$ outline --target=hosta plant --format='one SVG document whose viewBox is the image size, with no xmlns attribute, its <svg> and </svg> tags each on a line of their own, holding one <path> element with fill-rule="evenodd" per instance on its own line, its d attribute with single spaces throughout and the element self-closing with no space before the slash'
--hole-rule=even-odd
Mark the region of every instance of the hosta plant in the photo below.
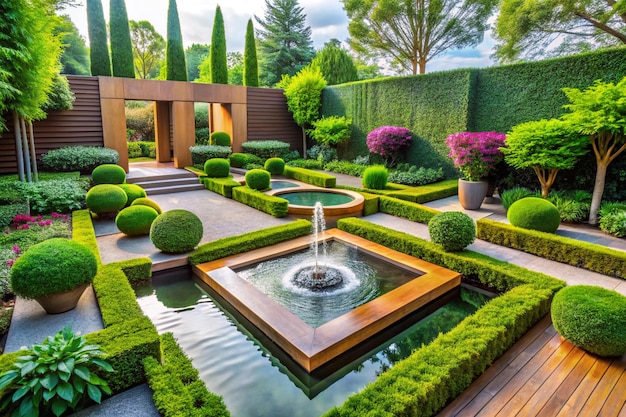
<svg viewBox="0 0 626 417">
<path fill-rule="evenodd" d="M 32 346 L 32 353 L 24 356 L 19 356 L 12 369 L 5 372 L 0 379 L 0 391 L 4 391 L 5 396 L 0 408 L 2 415 L 33 417 L 53 415 L 59 416 L 84 407 L 89 398 L 97 403 L 101 402 L 103 393 L 110 395 L 111 391 L 106 381 L 97 374 L 104 372 L 113 372 L 111 365 L 102 359 L 103 354 L 97 345 L 87 345 L 85 338 L 73 333 L 71 327 L 67 326 L 52 338 L 47 337 L 42 344 Z"/>
</svg>

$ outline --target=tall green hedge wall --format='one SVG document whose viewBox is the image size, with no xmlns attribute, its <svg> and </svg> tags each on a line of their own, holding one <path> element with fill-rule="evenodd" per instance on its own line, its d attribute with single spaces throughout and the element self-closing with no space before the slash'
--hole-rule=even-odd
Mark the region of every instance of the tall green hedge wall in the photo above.
<svg viewBox="0 0 626 417">
<path fill-rule="evenodd" d="M 585 88 L 598 79 L 605 81 L 616 81 L 626 76 L 626 47 L 549 60 L 481 69 L 463 69 L 422 75 L 371 80 L 326 87 L 322 96 L 322 115 L 343 115 L 352 118 L 353 130 L 349 143 L 339 151 L 342 158 L 348 159 L 367 154 L 366 137 L 371 130 L 382 125 L 396 125 L 409 128 L 415 139 L 407 154 L 407 162 L 420 166 L 435 168 L 442 166 L 446 176 L 453 177 L 456 173 L 447 154 L 445 139 L 449 134 L 467 130 L 474 131 L 498 131 L 507 132 L 512 126 L 525 121 L 556 117 L 564 112 L 563 105 L 568 101 L 560 88 L 567 87 Z"/>
</svg>

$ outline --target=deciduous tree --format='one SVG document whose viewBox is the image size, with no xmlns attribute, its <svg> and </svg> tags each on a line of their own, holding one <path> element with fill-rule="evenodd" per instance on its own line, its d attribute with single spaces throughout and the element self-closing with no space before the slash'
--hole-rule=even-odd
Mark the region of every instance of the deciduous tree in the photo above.
<svg viewBox="0 0 626 417">
<path fill-rule="evenodd" d="M 218 84 L 228 84 L 228 68 L 224 22 L 220 6 L 218 5 L 216 8 L 212 33 L 210 57 L 211 67 L 211 82 Z"/>
<path fill-rule="evenodd" d="M 185 50 L 185 54 L 188 73 L 188 80 L 193 81 L 199 78 L 199 67 L 202 62 L 209 56 L 210 50 L 210 45 L 204 44 L 194 44 L 189 47 Z"/>
<path fill-rule="evenodd" d="M 177 8 L 176 0 L 169 0 L 167 27 L 166 64 L 166 80 L 187 81 L 187 70 L 185 60 L 185 56 L 179 18 Z"/>
<path fill-rule="evenodd" d="M 111 76 L 111 64 L 107 40 L 107 32 L 101 0 L 86 0 L 88 31 L 90 50 L 91 75 L 96 76 L 100 75 L 107 76 Z"/>
<path fill-rule="evenodd" d="M 247 25 L 245 38 L 244 51 L 243 85 L 254 87 L 258 87 L 259 83 L 258 66 L 258 62 L 255 37 L 254 36 L 254 31 L 252 19 L 249 19 Z"/>
<path fill-rule="evenodd" d="M 415 1 L 397 0 L 371 1 L 353 0 L 342 0 L 344 7 L 350 20 L 348 28 L 350 36 L 349 43 L 356 52 L 374 51 L 413 74 L 425 74 L 427 62 L 448 50 L 475 46 L 482 41 L 484 32 L 487 28 L 487 20 L 498 4 L 498 0 L 419 0 Z"/>
<path fill-rule="evenodd" d="M 133 50 L 130 33 L 129 25 L 126 8 L 124 0 L 110 0 L 110 28 L 111 50 L 112 74 L 116 77 L 135 78 L 135 74 L 133 60 Z"/>
<path fill-rule="evenodd" d="M 85 41 L 68 15 L 62 15 L 56 28 L 55 32 L 60 36 L 63 47 L 63 51 L 60 59 L 61 65 L 61 73 L 65 74 L 82 75 L 90 75 L 89 53 Z"/>
<path fill-rule="evenodd" d="M 135 71 L 139 78 L 145 79 L 148 78 L 154 78 L 155 74 L 153 74 L 159 63 L 164 58 L 165 41 L 163 37 L 158 33 L 150 22 L 143 20 L 138 22 L 131 20 L 129 23 L 133 50 L 134 66 Z"/>
</svg>

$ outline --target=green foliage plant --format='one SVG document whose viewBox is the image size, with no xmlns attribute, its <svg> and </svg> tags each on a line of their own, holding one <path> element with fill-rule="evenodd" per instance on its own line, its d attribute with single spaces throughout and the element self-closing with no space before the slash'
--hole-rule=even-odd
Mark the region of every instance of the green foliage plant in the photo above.
<svg viewBox="0 0 626 417">
<path fill-rule="evenodd" d="M 244 48 L 244 59 L 243 82 L 243 86 L 255 87 L 259 87 L 259 74 L 257 53 L 255 37 L 254 36 L 254 29 L 252 19 L 249 19 L 246 28 Z"/>
<path fill-rule="evenodd" d="M 92 76 L 111 76 L 111 64 L 107 42 L 107 29 L 101 0 L 87 0 L 87 19 L 90 51 L 91 73 Z"/>
<path fill-rule="evenodd" d="M 554 233 L 558 228 L 560 224 L 560 215 L 555 205 L 546 199 L 538 197 L 527 197 L 517 201 L 510 206 L 507 212 L 507 217 L 510 223 L 514 226 L 526 229 L 536 230 L 548 233 Z"/>
<path fill-rule="evenodd" d="M 168 7 L 167 25 L 166 62 L 166 80 L 187 81 L 187 72 L 183 42 L 176 0 L 169 0 Z"/>
<path fill-rule="evenodd" d="M 586 285 L 577 285 L 564 288 L 555 295 L 552 303 L 551 314 L 554 327 L 563 337 L 582 349 L 600 356 L 620 357 L 626 353 L 626 297 L 615 291 L 596 286 Z"/>
<path fill-rule="evenodd" d="M 285 161 L 281 158 L 270 158 L 268 159 L 267 159 L 264 165 L 264 169 L 268 171 L 271 175 L 282 175 L 284 171 L 285 167 Z"/>
<path fill-rule="evenodd" d="M 573 130 L 571 124 L 558 119 L 542 120 L 526 122 L 513 127 L 506 137 L 506 147 L 501 147 L 506 163 L 515 168 L 520 169 L 531 168 L 537 176 L 541 185 L 541 193 L 543 197 L 548 197 L 549 191 L 555 180 L 559 170 L 572 169 L 578 160 L 589 151 L 589 139 Z"/>
<path fill-rule="evenodd" d="M 365 169 L 363 173 L 362 181 L 363 187 L 368 189 L 381 190 L 386 188 L 388 176 L 388 171 L 386 167 L 382 165 L 374 165 Z"/>
<path fill-rule="evenodd" d="M 216 178 L 204 177 L 202 181 L 206 189 L 217 193 L 223 196 L 228 198 L 232 198 L 232 189 L 236 187 L 240 187 L 242 184 L 239 182 L 234 180 L 231 176 L 223 178 Z"/>
<path fill-rule="evenodd" d="M 147 197 L 140 197 L 133 200 L 133 202 L 129 205 L 133 206 L 137 206 L 138 205 L 152 207 L 157 213 L 161 214 L 163 211 L 157 202 Z"/>
<path fill-rule="evenodd" d="M 155 141 L 154 107 L 148 104 L 136 107 L 131 107 L 127 106 L 125 109 L 127 131 L 130 131 L 129 140 L 138 141 Z"/>
<path fill-rule="evenodd" d="M 227 178 L 230 174 L 230 164 L 229 159 L 221 158 L 213 158 L 206 161 L 204 165 L 204 171 L 209 178 Z"/>
<path fill-rule="evenodd" d="M 4 373 L 0 379 L 0 390 L 7 390 L 13 394 L 6 397 L 2 405 L 3 410 L 13 416 L 33 417 L 50 415 L 61 416 L 69 410 L 78 410 L 84 407 L 88 399 L 100 404 L 104 393 L 110 396 L 112 392 L 106 380 L 102 378 L 104 372 L 113 372 L 112 366 L 103 359 L 104 355 L 99 346 L 88 344 L 85 338 L 73 333 L 69 325 L 52 337 L 48 337 L 40 344 L 32 346 L 32 353 L 18 357 L 12 369 Z"/>
<path fill-rule="evenodd" d="M 316 159 L 296 159 L 286 163 L 288 166 L 296 168 L 303 168 L 311 170 L 321 170 L 325 167 L 323 163 Z"/>
<path fill-rule="evenodd" d="M 157 71 L 163 62 L 163 58 L 165 54 L 166 43 L 162 36 L 159 34 L 151 23 L 145 20 L 135 21 L 129 20 L 134 68 L 138 78 L 144 79 L 160 77 Z"/>
<path fill-rule="evenodd" d="M 78 171 L 84 174 L 90 174 L 95 167 L 104 164 L 116 164 L 119 159 L 119 154 L 116 150 L 107 148 L 91 146 L 70 146 L 52 150 L 41 156 L 42 160 L 43 168 L 48 171 L 59 172 L 65 172 Z"/>
<path fill-rule="evenodd" d="M 81 75 L 90 75 L 89 52 L 86 45 L 85 40 L 78 30 L 76 26 L 72 21 L 69 16 L 60 16 L 61 20 L 57 27 L 57 31 L 61 34 L 64 47 L 60 60 L 61 68 L 60 73 L 64 74 Z"/>
<path fill-rule="evenodd" d="M 164 212 L 153 221 L 150 231 L 150 238 L 153 244 L 160 250 L 167 253 L 182 253 L 187 252 L 195 248 L 201 240 L 203 235 L 203 228 L 202 221 L 193 213 L 188 210 L 177 209 Z"/>
<path fill-rule="evenodd" d="M 47 99 L 42 108 L 43 112 L 70 110 L 73 108 L 73 102 L 75 101 L 75 97 L 69 85 L 67 78 L 59 74 L 54 77 L 52 86 Z"/>
<path fill-rule="evenodd" d="M 67 213 L 84 207 L 86 190 L 89 186 L 89 181 L 83 178 L 75 179 L 61 177 L 57 179 L 47 179 L 37 182 L 16 182 L 10 185 L 12 189 L 19 193 L 20 197 L 29 199 L 30 211 L 33 214 L 50 214 L 54 212 Z M 4 188 L 0 185 L 0 189 Z"/>
<path fill-rule="evenodd" d="M 343 116 L 328 116 L 312 122 L 313 128 L 308 131 L 309 135 L 319 144 L 328 147 L 336 147 L 345 144 L 351 135 L 351 128 L 352 120 Z"/>
<path fill-rule="evenodd" d="M 132 205 L 125 208 L 118 213 L 115 219 L 115 223 L 120 232 L 128 236 L 132 236 L 149 235 L 152 222 L 154 221 L 159 214 L 153 208 L 143 205 Z"/>
<path fill-rule="evenodd" d="M 289 150 L 289 145 L 288 143 L 276 140 L 256 140 L 252 141 L 246 141 L 241 144 L 243 152 L 257 156 L 260 158 L 265 159 L 273 157 L 280 157 Z"/>
<path fill-rule="evenodd" d="M 86 199 L 87 208 L 93 213 L 106 215 L 112 213 L 116 213 L 127 205 L 128 197 L 126 192 L 116 185 L 110 184 L 101 184 L 93 187 L 87 192 Z"/>
<path fill-rule="evenodd" d="M 248 162 L 248 155 L 243 153 L 233 153 L 229 156 L 229 160 L 232 167 L 241 168 L 245 166 Z"/>
<path fill-rule="evenodd" d="M 336 177 L 327 173 L 314 171 L 310 169 L 301 168 L 289 166 L 285 166 L 283 173 L 285 177 L 293 179 L 324 188 L 334 188 L 337 182 Z"/>
<path fill-rule="evenodd" d="M 210 56 L 211 70 L 211 82 L 214 84 L 228 84 L 228 69 L 226 47 L 226 40 L 223 16 L 219 5 L 217 5 L 214 18 L 211 40 Z"/>
<path fill-rule="evenodd" d="M 126 173 L 124 169 L 120 166 L 115 164 L 102 164 L 95 168 L 92 172 L 92 180 L 94 185 L 103 184 L 122 184 L 126 182 Z"/>
<path fill-rule="evenodd" d="M 135 74 L 133 52 L 133 46 L 131 41 L 130 30 L 125 2 L 124 0 L 110 0 L 110 20 L 109 24 L 110 32 L 111 59 L 112 67 L 112 75 L 118 77 L 135 78 Z"/>
<path fill-rule="evenodd" d="M 231 138 L 229 134 L 226 132 L 219 131 L 211 133 L 210 138 L 210 145 L 223 146 L 231 146 Z"/>
<path fill-rule="evenodd" d="M 213 158 L 221 158 L 228 159 L 232 152 L 232 148 L 228 146 L 206 145 L 199 145 L 190 147 L 191 156 L 193 166 L 203 170 L 206 161 Z"/>
<path fill-rule="evenodd" d="M 358 80 L 358 72 L 353 58 L 343 49 L 338 41 L 332 40 L 324 44 L 323 48 L 319 50 L 311 62 L 311 66 L 319 67 L 322 74 L 328 85 L 333 85 L 356 81 Z"/>
<path fill-rule="evenodd" d="M 558 208 L 562 223 L 563 222 L 578 223 L 584 222 L 588 218 L 591 199 L 592 197 L 590 192 L 580 190 L 575 192 L 565 192 L 553 191 L 547 198 Z"/>
<path fill-rule="evenodd" d="M 53 238 L 34 245 L 24 252 L 14 263 L 11 272 L 11 287 L 16 294 L 26 298 L 34 298 L 55 293 L 71 290 L 83 284 L 92 282 L 97 272 L 97 260 L 90 250 L 86 246 L 68 239 L 60 238 Z"/>
<path fill-rule="evenodd" d="M 504 209 L 508 210 L 511 205 L 516 201 L 526 197 L 540 197 L 540 193 L 536 192 L 524 187 L 515 186 L 510 189 L 503 191 L 500 196 Z"/>
<path fill-rule="evenodd" d="M 353 176 L 361 177 L 367 166 L 362 165 L 347 161 L 343 161 L 335 160 L 336 161 L 331 161 L 324 165 L 324 170 Z"/>
<path fill-rule="evenodd" d="M 428 223 L 428 229 L 431 241 L 442 246 L 445 251 L 450 252 L 461 251 L 474 242 L 476 235 L 476 230 L 474 222 L 467 214 L 460 212 L 443 212 L 433 216 Z"/>
<path fill-rule="evenodd" d="M 241 187 L 236 187 L 232 189 L 232 197 L 234 200 L 249 206 L 278 218 L 286 216 L 288 212 L 289 201 L 278 196 L 269 195 L 257 190 L 253 189 L 248 186 L 243 186 Z M 261 170 L 269 176 L 267 171 Z"/>
<path fill-rule="evenodd" d="M 564 88 L 563 90 L 570 102 L 564 106 L 570 112 L 563 115 L 562 119 L 571 124 L 572 129 L 589 137 L 596 160 L 597 167 L 589 218 L 589 224 L 598 224 L 598 211 L 600 207 L 605 186 L 607 169 L 610 163 L 626 150 L 626 76 L 616 83 L 596 81 L 591 86 L 584 90 L 573 88 Z"/>
<path fill-rule="evenodd" d="M 245 177 L 246 185 L 250 188 L 254 190 L 266 190 L 270 188 L 271 177 L 269 172 L 265 170 L 259 169 L 253 169 L 246 172 Z"/>
<path fill-rule="evenodd" d="M 626 236 L 626 209 L 621 211 L 614 211 L 600 217 L 599 225 L 600 229 L 604 232 L 620 238 Z"/>
<path fill-rule="evenodd" d="M 389 172 L 388 181 L 396 184 L 400 184 L 414 186 L 429 184 L 441 181 L 444 177 L 443 171 L 441 167 L 438 169 L 419 167 L 412 165 L 407 169 L 405 170 L 398 169 L 400 165 L 407 165 L 405 164 L 399 164 L 396 169 Z"/>
<path fill-rule="evenodd" d="M 319 69 L 320 68 L 305 67 L 289 80 L 288 84 L 284 87 L 284 93 L 287 99 L 288 110 L 292 113 L 295 123 L 303 127 L 308 127 L 319 118 L 321 107 L 321 95 L 326 83 Z"/>
</svg>

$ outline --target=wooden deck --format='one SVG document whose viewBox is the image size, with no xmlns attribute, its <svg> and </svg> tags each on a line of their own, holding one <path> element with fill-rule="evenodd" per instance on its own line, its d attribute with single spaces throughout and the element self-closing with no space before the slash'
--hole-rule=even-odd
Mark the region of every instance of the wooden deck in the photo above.
<svg viewBox="0 0 626 417">
<path fill-rule="evenodd" d="M 439 413 L 437 417 L 452 416 L 472 416 L 495 417 L 530 416 L 589 417 L 593 416 L 614 417 L 626 417 L 626 357 L 608 359 L 589 354 L 563 339 L 555 330 L 548 315 L 532 329 L 455 400 Z"/>
</svg>

